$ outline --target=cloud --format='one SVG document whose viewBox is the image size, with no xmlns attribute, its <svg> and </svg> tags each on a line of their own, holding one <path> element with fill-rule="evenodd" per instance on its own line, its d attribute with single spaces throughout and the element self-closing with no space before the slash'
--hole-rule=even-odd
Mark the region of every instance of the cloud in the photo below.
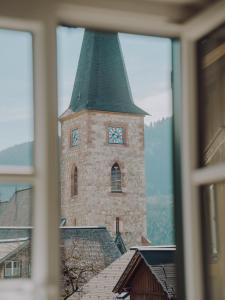
<svg viewBox="0 0 225 300">
<path fill-rule="evenodd" d="M 140 99 L 135 100 L 135 104 L 150 114 L 150 116 L 146 117 L 145 122 L 148 123 L 155 122 L 164 118 L 172 116 L 172 93 L 170 89 L 167 90 L 157 94 L 153 95 Z"/>
</svg>

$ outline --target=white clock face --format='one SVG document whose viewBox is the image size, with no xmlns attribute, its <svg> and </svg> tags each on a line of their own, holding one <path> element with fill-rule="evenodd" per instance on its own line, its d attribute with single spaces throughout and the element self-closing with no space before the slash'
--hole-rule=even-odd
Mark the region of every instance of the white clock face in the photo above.
<svg viewBox="0 0 225 300">
<path fill-rule="evenodd" d="M 72 130 L 71 137 L 71 142 L 72 146 L 77 146 L 79 141 L 79 132 L 77 128 L 76 128 Z"/>
<path fill-rule="evenodd" d="M 108 127 L 108 140 L 109 144 L 124 144 L 124 129 L 121 127 Z"/>
</svg>

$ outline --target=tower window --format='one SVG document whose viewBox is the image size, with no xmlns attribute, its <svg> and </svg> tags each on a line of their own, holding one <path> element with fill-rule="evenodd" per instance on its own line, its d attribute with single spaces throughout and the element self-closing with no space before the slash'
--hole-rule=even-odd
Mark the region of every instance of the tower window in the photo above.
<svg viewBox="0 0 225 300">
<path fill-rule="evenodd" d="M 120 234 L 124 232 L 124 225 L 123 221 L 120 217 L 116 217 L 116 218 L 113 223 L 112 228 L 113 233 L 117 234 L 116 235 Z"/>
<path fill-rule="evenodd" d="M 119 163 L 115 163 L 112 167 L 111 172 L 111 192 L 122 192 L 121 183 L 121 173 L 120 168 L 118 164 Z"/>
<path fill-rule="evenodd" d="M 118 217 L 116 217 L 116 234 L 119 234 L 121 229 L 120 226 L 120 218 Z"/>
<path fill-rule="evenodd" d="M 71 174 L 71 195 L 72 197 L 78 194 L 78 170 L 76 166 L 73 166 Z"/>
</svg>

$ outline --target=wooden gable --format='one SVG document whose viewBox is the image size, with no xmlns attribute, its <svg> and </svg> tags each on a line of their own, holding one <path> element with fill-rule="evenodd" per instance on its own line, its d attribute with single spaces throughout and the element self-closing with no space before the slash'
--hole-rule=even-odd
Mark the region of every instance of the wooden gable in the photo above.
<svg viewBox="0 0 225 300">
<path fill-rule="evenodd" d="M 153 273 L 151 272 L 150 268 L 146 265 L 144 261 L 142 261 L 139 265 L 135 271 L 133 275 L 127 284 L 128 289 L 129 287 L 130 295 L 130 300 L 164 300 L 169 299 L 167 295 Z"/>
</svg>

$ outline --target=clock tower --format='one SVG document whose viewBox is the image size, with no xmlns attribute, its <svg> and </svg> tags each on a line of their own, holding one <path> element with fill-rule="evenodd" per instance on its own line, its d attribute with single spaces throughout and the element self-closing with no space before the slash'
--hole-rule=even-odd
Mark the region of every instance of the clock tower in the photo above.
<svg viewBox="0 0 225 300">
<path fill-rule="evenodd" d="M 120 233 L 127 247 L 141 244 L 142 237 L 146 235 L 146 209 L 144 163 L 144 117 L 147 113 L 136 106 L 133 102 L 117 33 L 109 33 L 86 30 L 84 35 L 70 106 L 60 118 L 62 131 L 61 176 L 61 216 L 66 219 L 66 226 L 93 226 L 104 225 L 115 238 Z"/>
</svg>

